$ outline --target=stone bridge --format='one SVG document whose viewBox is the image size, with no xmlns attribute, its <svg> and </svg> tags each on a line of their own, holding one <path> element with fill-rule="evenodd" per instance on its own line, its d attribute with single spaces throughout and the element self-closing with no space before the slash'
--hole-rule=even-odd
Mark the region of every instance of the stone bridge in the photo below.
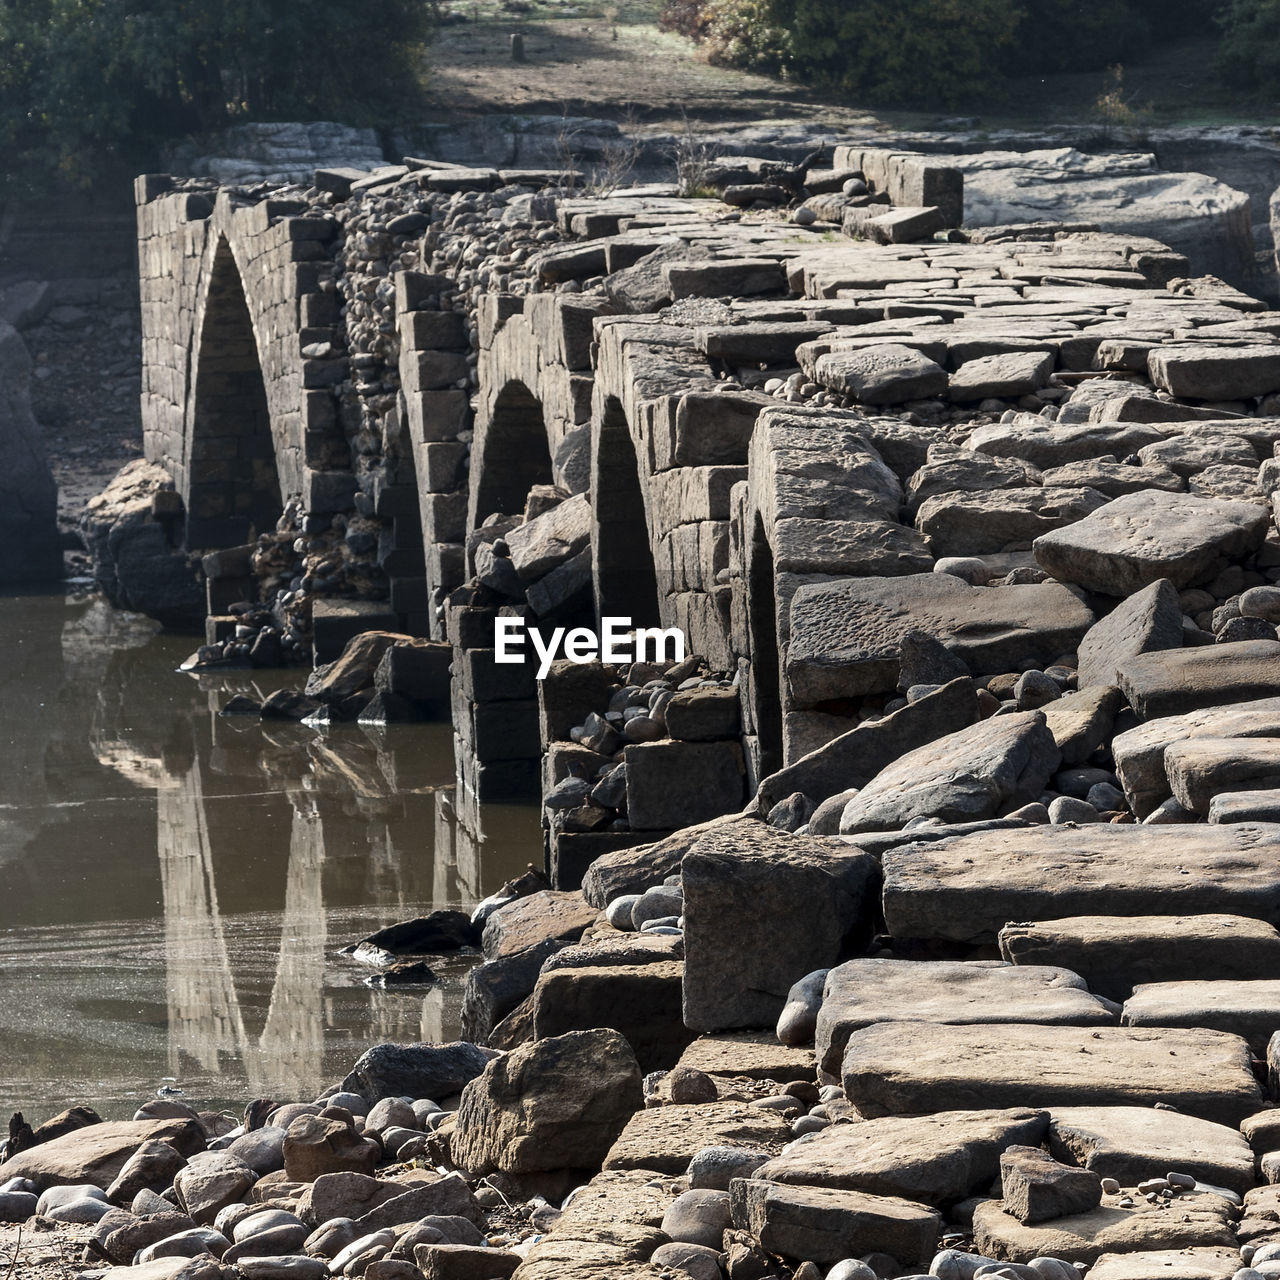
<svg viewBox="0 0 1280 1280">
<path fill-rule="evenodd" d="M 584 625 L 612 615 L 682 629 L 704 675 L 732 682 L 741 718 L 719 743 L 737 754 L 737 808 L 765 778 L 882 712 L 898 693 L 901 635 L 923 624 L 980 675 L 1072 654 L 1096 615 L 1068 571 L 1046 571 L 1031 543 L 1136 490 L 1263 503 L 1256 469 L 1279 434 L 1280 326 L 1259 302 L 1211 277 L 1189 279 L 1183 256 L 1143 237 L 1042 224 L 963 230 L 961 174 L 931 157 L 840 147 L 824 171 L 731 157 L 720 165 L 727 202 L 644 192 L 590 198 L 565 190 L 563 175 L 408 163 L 369 173 L 318 170 L 311 188 L 212 189 L 197 182 L 145 176 L 137 186 L 143 298 L 146 456 L 154 471 L 152 509 L 177 556 L 202 553 L 212 642 L 229 634 L 225 606 L 257 589 L 279 627 L 308 635 L 317 661 L 332 661 L 351 634 L 373 626 L 452 643 L 460 774 L 480 799 L 534 794 L 602 758 L 555 750 L 609 695 L 494 663 L 494 621 L 505 612 L 550 625 Z M 622 820 L 590 846 L 636 840 Z M 1200 586 L 1204 566 L 1177 585 Z"/>
</svg>

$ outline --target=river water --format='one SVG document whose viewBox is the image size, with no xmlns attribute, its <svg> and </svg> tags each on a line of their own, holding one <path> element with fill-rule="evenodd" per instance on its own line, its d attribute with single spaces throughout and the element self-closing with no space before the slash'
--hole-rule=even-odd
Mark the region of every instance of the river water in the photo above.
<svg viewBox="0 0 1280 1280">
<path fill-rule="evenodd" d="M 455 802 L 452 728 L 448 725 L 311 728 L 215 714 L 233 691 L 259 695 L 304 677 L 300 671 L 189 677 L 174 670 L 198 641 L 160 634 L 149 620 L 60 593 L 0 597 L 0 1105 L 35 1123 L 76 1102 L 92 1105 L 106 1118 L 125 1118 L 159 1088 L 176 1089 L 193 1106 L 239 1109 L 252 1097 L 307 1100 L 343 1076 L 370 1043 L 455 1038 L 465 959 L 432 962 L 442 981 L 438 985 L 376 991 L 363 984 L 370 970 L 338 953 L 374 928 L 439 907 L 468 907 L 542 856 L 536 808 L 490 805 L 460 816 Z"/>
</svg>

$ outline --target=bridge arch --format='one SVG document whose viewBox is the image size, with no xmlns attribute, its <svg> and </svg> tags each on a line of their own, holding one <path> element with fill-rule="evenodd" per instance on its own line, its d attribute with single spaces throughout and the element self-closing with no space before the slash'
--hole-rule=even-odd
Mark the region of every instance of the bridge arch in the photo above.
<svg viewBox="0 0 1280 1280">
<path fill-rule="evenodd" d="M 474 529 L 493 513 L 513 515 L 523 513 L 527 495 L 532 485 L 553 483 L 553 468 L 542 404 L 525 383 L 513 380 L 506 383 L 495 395 L 487 409 L 478 414 L 472 451 L 467 528 Z"/>
</svg>

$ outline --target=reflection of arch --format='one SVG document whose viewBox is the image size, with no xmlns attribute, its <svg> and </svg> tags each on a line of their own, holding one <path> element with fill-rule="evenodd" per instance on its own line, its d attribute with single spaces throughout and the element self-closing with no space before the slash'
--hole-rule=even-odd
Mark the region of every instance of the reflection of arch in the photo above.
<svg viewBox="0 0 1280 1280">
<path fill-rule="evenodd" d="M 518 514 L 523 512 L 528 491 L 534 484 L 550 484 L 554 477 L 541 404 L 521 382 L 510 382 L 499 393 L 485 421 L 478 424 L 476 446 L 473 454 L 467 528 L 475 529 L 492 513 Z"/>
<path fill-rule="evenodd" d="M 616 397 L 608 397 L 593 439 L 591 488 L 596 528 L 592 554 L 598 616 L 630 617 L 637 626 L 657 626 L 661 619 L 657 578 L 640 484 L 636 453 L 622 405 Z"/>
<path fill-rule="evenodd" d="M 241 277 L 227 241 L 220 238 L 214 255 L 195 354 L 190 428 L 186 434 L 187 517 L 186 542 L 189 548 L 223 547 L 246 543 L 255 532 L 273 528 L 282 508 L 269 410 L 258 351 Z"/>
<path fill-rule="evenodd" d="M 751 686 L 754 697 L 755 719 L 760 746 L 759 775 L 764 777 L 783 767 L 784 759 L 781 684 L 778 644 L 779 631 L 775 587 L 775 562 L 761 515 L 753 512 L 748 533 L 747 552 L 747 601 L 751 667 Z"/>
</svg>

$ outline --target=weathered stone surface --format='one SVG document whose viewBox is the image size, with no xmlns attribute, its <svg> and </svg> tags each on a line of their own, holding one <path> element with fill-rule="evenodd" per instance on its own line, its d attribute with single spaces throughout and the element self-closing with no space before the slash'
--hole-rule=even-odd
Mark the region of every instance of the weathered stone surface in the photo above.
<svg viewBox="0 0 1280 1280">
<path fill-rule="evenodd" d="M 186 1157 L 205 1149 L 204 1134 L 198 1122 L 187 1119 L 169 1119 L 154 1121 L 104 1122 L 88 1125 L 16 1154 L 4 1162 L 5 1179 L 20 1177 L 34 1181 L 38 1191 L 62 1184 L 89 1184 L 99 1187 L 109 1187 L 131 1157 L 146 1143 L 152 1141 L 165 1142 Z"/>
<path fill-rule="evenodd" d="M 798 791 L 817 803 L 850 788 L 860 788 L 904 754 L 972 724 L 978 712 L 972 682 L 967 676 L 952 681 L 881 719 L 862 723 L 760 782 L 755 800 L 756 811 L 764 816 L 775 804 Z"/>
<path fill-rule="evenodd" d="M 1206 580 L 1217 572 L 1221 557 L 1240 558 L 1259 548 L 1269 524 L 1267 508 L 1249 503 L 1227 502 L 1162 491 L 1147 491 L 1118 497 L 1083 520 L 1037 537 L 1033 549 L 1038 564 L 1054 577 L 1106 595 L 1127 596 L 1164 577 L 1180 590 Z"/>
<path fill-rule="evenodd" d="M 541 974 L 530 999 L 534 1039 L 542 1040 L 576 1030 L 604 1027 L 614 1029 L 627 1039 L 643 1072 L 673 1068 L 693 1034 L 681 1021 L 683 964 L 679 959 L 632 965 L 595 965 L 579 968 L 559 967 Z"/>
<path fill-rule="evenodd" d="M 798 705 L 812 705 L 828 699 L 891 691 L 898 685 L 901 638 L 908 630 L 919 629 L 934 634 L 976 674 L 998 674 L 1031 657 L 1047 662 L 1074 648 L 1094 620 L 1092 612 L 1072 593 L 1056 583 L 978 589 L 949 574 L 923 574 L 890 579 L 848 579 L 802 586 L 793 597 L 787 678 Z"/>
<path fill-rule="evenodd" d="M 1235 1124 L 1255 1109 L 1262 1096 L 1250 1068 L 1248 1047 L 1240 1037 L 1209 1030 L 1098 1027 L 1084 1028 L 1014 1024 L 993 1027 L 894 1022 L 870 1026 L 851 1034 L 842 1068 L 846 1096 L 865 1114 L 898 1114 L 980 1107 L 1150 1105 L 1160 1101 L 1187 1113 L 1226 1124 Z"/>
<path fill-rule="evenodd" d="M 997 490 L 1016 490 L 1039 486 L 1042 474 L 1032 465 L 1019 459 L 999 458 L 975 451 L 936 446 L 930 449 L 928 462 L 910 477 L 905 488 L 905 511 L 913 520 L 920 506 L 927 500 L 947 495 L 953 496 L 964 493 L 990 493 Z"/>
<path fill-rule="evenodd" d="M 947 374 L 939 365 L 913 348 L 890 342 L 860 350 L 833 352 L 818 359 L 816 366 L 817 380 L 832 390 L 853 396 L 863 403 L 876 405 L 900 403 L 946 393 L 948 383 Z"/>
<path fill-rule="evenodd" d="M 1280 696 L 1243 701 L 1238 705 L 1208 704 L 1199 709 L 1176 715 L 1163 715 L 1116 736 L 1112 744 L 1117 774 L 1133 812 L 1141 819 L 1171 794 L 1163 763 L 1166 749 L 1174 743 L 1198 737 L 1229 738 L 1280 738 Z M 1223 692 L 1222 701 L 1231 701 L 1232 686 L 1227 683 L 1230 672 L 1225 671 L 1213 681 Z M 1159 701 L 1164 702 L 1175 696 L 1171 681 L 1169 693 Z M 1201 666 L 1195 673 L 1201 677 L 1208 673 Z M 1155 690 L 1154 680 L 1148 680 L 1146 687 Z M 1266 656 L 1257 666 L 1266 669 Z M 1274 657 L 1280 658 L 1280 647 Z"/>
<path fill-rule="evenodd" d="M 558 565 L 578 554 L 589 542 L 592 523 L 591 506 L 586 494 L 576 494 L 543 514 L 512 529 L 506 536 L 512 561 L 522 582 L 531 583 L 544 576 Z"/>
<path fill-rule="evenodd" d="M 106 1189 L 108 1199 L 117 1204 L 129 1205 L 138 1191 L 144 1188 L 158 1193 L 171 1185 L 177 1173 L 185 1163 L 185 1159 L 170 1143 L 159 1140 L 150 1140 L 142 1144 L 128 1159 L 113 1182 Z"/>
<path fill-rule="evenodd" d="M 970 434 L 967 444 L 969 449 L 999 457 L 1019 458 L 1042 469 L 1109 456 L 1121 458 L 1164 438 L 1164 433 L 1155 427 L 1134 423 L 1046 424 L 1043 419 L 1020 415 L 1014 422 L 980 426 Z"/>
<path fill-rule="evenodd" d="M 1126 660 L 1118 669 L 1118 684 L 1132 707 L 1144 719 L 1177 715 L 1202 708 L 1266 698 L 1280 691 L 1280 641 L 1250 640 L 1145 654 Z"/>
<path fill-rule="evenodd" d="M 1109 501 L 1097 490 L 1036 487 L 1027 489 L 1008 489 L 985 493 L 962 493 L 942 494 L 925 500 L 916 511 L 915 522 L 935 557 L 983 555 L 1000 552 L 1009 547 L 1020 547 L 1042 535 L 1080 521 Z"/>
<path fill-rule="evenodd" d="M 1280 825 L 1256 824 L 1127 827 L 1098 824 L 1080 827 L 1044 826 L 989 832 L 900 847 L 885 853 L 883 902 L 888 931 L 897 937 L 942 938 L 991 941 L 1007 923 L 1086 915 L 1171 915 L 1221 912 L 1280 922 Z"/>
<path fill-rule="evenodd" d="M 1002 956 L 1016 965 L 1059 965 L 1080 975 L 1090 990 L 1112 1000 L 1126 1000 L 1135 985 L 1201 978 L 1211 980 L 1280 979 L 1280 934 L 1272 924 L 1242 916 L 1205 914 L 1184 916 L 1085 916 L 1006 925 L 998 934 Z"/>
<path fill-rule="evenodd" d="M 1210 346 L 1199 344 L 1185 347 L 1168 346 L 1154 348 L 1148 358 L 1148 369 L 1155 385 L 1179 398 L 1217 401 L 1246 399 L 1280 389 L 1280 353 L 1274 345 L 1253 347 Z"/>
<path fill-rule="evenodd" d="M 671 1105 L 635 1112 L 603 1161 L 604 1170 L 640 1169 L 675 1175 L 684 1174 L 692 1157 L 708 1146 L 735 1146 L 776 1150 L 791 1137 L 789 1124 L 780 1114 L 739 1103 L 722 1102 L 697 1105 Z"/>
<path fill-rule="evenodd" d="M 1073 694 L 1067 694 L 1041 708 L 1048 728 L 1061 754 L 1064 767 L 1084 763 L 1102 745 L 1110 739 L 1121 698 L 1119 689 L 1113 686 L 1100 686 Z"/>
<path fill-rule="evenodd" d="M 389 1183 L 394 1192 L 381 1199 L 388 1188 L 386 1184 L 376 1192 L 379 1201 L 355 1219 L 357 1233 L 361 1235 L 414 1222 L 422 1218 L 440 1215 L 480 1222 L 483 1214 L 466 1182 L 457 1172 L 438 1177 L 428 1171 L 414 1171 L 414 1179 Z"/>
<path fill-rule="evenodd" d="M 1109 1106 L 1105 1107 L 1056 1107 L 1051 1111 L 1048 1137 L 1049 1149 L 1056 1158 L 1091 1169 L 1101 1177 L 1114 1178 L 1125 1188 L 1172 1171 L 1187 1173 L 1204 1182 L 1243 1193 L 1254 1183 L 1253 1153 L 1237 1129 L 1191 1116 L 1145 1107 Z"/>
<path fill-rule="evenodd" d="M 1115 1025 L 1115 1014 L 1105 1002 L 1089 994 L 1082 978 L 1062 968 L 1024 968 L 996 962 L 935 961 L 927 962 L 874 958 L 847 961 L 829 972 L 817 1021 L 815 1048 L 822 1071 L 838 1076 L 849 1036 L 859 1028 L 885 1021 L 937 1022 L 954 1024 L 1039 1023 L 1058 1025 Z"/>
<path fill-rule="evenodd" d="M 585 930 L 597 919 L 599 912 L 584 901 L 582 894 L 576 891 L 543 890 L 515 900 L 499 908 L 490 915 L 484 926 L 483 943 L 485 958 L 491 961 L 511 956 L 550 939 L 568 942 L 577 941 Z"/>
<path fill-rule="evenodd" d="M 1233 1243 L 1231 1207 L 1220 1197 L 1206 1195 L 1180 1199 L 1176 1214 L 1140 1200 L 1134 1208 L 1107 1206 L 1042 1225 L 1024 1226 L 1000 1208 L 1000 1201 L 988 1200 L 976 1206 L 973 1223 L 975 1244 L 981 1254 L 1023 1264 L 1035 1257 L 1055 1257 L 1067 1262 L 1091 1262 L 1105 1252 L 1128 1253 L 1199 1247 L 1227 1247 Z"/>
<path fill-rule="evenodd" d="M 453 1244 L 418 1244 L 414 1250 L 415 1269 L 426 1280 L 501 1280 L 514 1274 L 523 1260 L 520 1255 L 493 1248 Z"/>
<path fill-rule="evenodd" d="M 184 1167 L 174 1179 L 174 1188 L 181 1207 L 199 1225 L 211 1225 L 221 1209 L 242 1199 L 256 1181 L 256 1175 L 243 1161 L 224 1152 L 205 1152 L 195 1161 Z"/>
<path fill-rule="evenodd" d="M 685 960 L 683 1006 L 685 1024 L 694 1030 L 709 1031 L 774 1025 L 792 984 L 807 973 L 834 964 L 846 944 L 862 939 L 869 929 L 876 867 L 873 859 L 836 841 L 789 835 L 758 823 L 739 832 L 735 847 L 726 848 L 719 840 L 698 841 L 681 862 L 681 877 L 684 894 Z M 794 920 L 804 918 L 805 929 L 796 930 Z"/>
<path fill-rule="evenodd" d="M 699 823 L 742 808 L 745 770 L 738 742 L 678 742 L 669 740 L 626 746 L 624 756 L 627 772 L 627 808 L 630 825 L 636 830 L 668 830 L 691 823 Z"/>
<path fill-rule="evenodd" d="M 1221 792 L 1267 790 L 1280 787 L 1280 740 L 1267 738 L 1230 738 L 1197 737 L 1170 744 L 1164 754 L 1164 768 L 1173 796 L 1184 809 L 1206 817 L 1213 797 Z"/>
<path fill-rule="evenodd" d="M 1124 1006 L 1121 1020 L 1124 1026 L 1205 1027 L 1226 1031 L 1248 1040 L 1256 1053 L 1263 1054 L 1271 1034 L 1280 1024 L 1280 979 L 1231 980 L 1192 980 L 1138 984 Z"/>
<path fill-rule="evenodd" d="M 521 1047 L 489 1064 L 483 1073 L 464 1090 L 452 1143 L 452 1158 L 462 1168 L 481 1173 L 497 1169 L 510 1174 L 598 1166 L 634 1112 L 643 1105 L 640 1071 L 630 1046 L 618 1032 L 603 1029 L 574 1032 Z"/>
<path fill-rule="evenodd" d="M 736 1179 L 731 1183 L 730 1196 L 734 1226 L 749 1232 L 767 1252 L 827 1264 L 866 1252 L 885 1252 L 906 1265 L 924 1265 L 934 1252 L 942 1220 L 936 1210 L 909 1200 L 854 1191 L 787 1185 L 755 1179 Z"/>
<path fill-rule="evenodd" d="M 385 1043 L 373 1046 L 362 1055 L 342 1084 L 343 1090 L 358 1093 L 371 1103 L 388 1096 L 439 1099 L 459 1093 L 465 1084 L 481 1073 L 492 1055 L 474 1044 L 455 1042 L 451 1044 L 405 1044 Z"/>
<path fill-rule="evenodd" d="M 761 1080 L 787 1081 L 813 1078 L 815 1071 L 814 1055 L 812 1050 L 779 1044 L 771 1031 L 748 1032 L 741 1032 L 699 1036 L 690 1043 L 681 1055 L 679 1065 L 712 1076 L 735 1076 Z"/>
<path fill-rule="evenodd" d="M 1089 1274 L 1095 1280 L 1148 1280 L 1154 1276 L 1167 1280 L 1229 1280 L 1240 1268 L 1240 1255 L 1237 1249 L 1230 1247 L 1192 1247 L 1125 1253 L 1105 1253 L 1090 1268 Z"/>
<path fill-rule="evenodd" d="M 762 1165 L 753 1176 L 767 1181 L 854 1190 L 946 1206 L 985 1191 L 999 1174 L 999 1154 L 1011 1144 L 1037 1145 L 1046 1137 L 1049 1113 L 1025 1108 L 982 1111 L 947 1111 L 920 1117 L 884 1117 L 850 1125 L 832 1125 Z"/>
<path fill-rule="evenodd" d="M 1033 392 L 1046 383 L 1054 368 L 1053 353 L 1046 351 L 1009 351 L 963 362 L 950 376 L 948 394 L 951 401 L 977 401 L 988 398 L 1016 397 Z"/>
<path fill-rule="evenodd" d="M 1174 584 L 1162 578 L 1126 598 L 1086 633 L 1080 644 L 1078 654 L 1078 688 L 1082 690 L 1097 686 L 1115 686 L 1119 666 L 1130 658 L 1146 652 L 1180 648 L 1183 640 L 1182 613 Z"/>
<path fill-rule="evenodd" d="M 732 843 L 736 832 L 757 820 L 738 814 L 729 814 L 703 823 L 688 825 L 666 838 L 603 855 L 592 863 L 583 878 L 582 894 L 592 906 L 603 909 L 616 898 L 631 893 L 639 893 L 678 872 L 683 857 L 696 842 L 717 832 Z"/>
<path fill-rule="evenodd" d="M 908 753 L 877 775 L 847 803 L 840 821 L 841 834 L 902 829 L 913 818 L 926 817 L 958 822 L 991 818 L 1036 799 L 1062 760 L 1042 713 L 1031 711 L 984 721 Z"/>
<path fill-rule="evenodd" d="M 604 1237 L 575 1238 L 557 1230 L 530 1247 L 525 1261 L 515 1274 L 516 1280 L 657 1280 L 666 1273 L 646 1261 L 667 1239 L 657 1227 L 628 1226 L 610 1230 Z"/>
<path fill-rule="evenodd" d="M 1086 1213 L 1100 1204 L 1102 1193 L 1100 1176 L 1088 1170 L 1062 1164 L 1038 1147 L 1015 1145 L 1005 1150 L 999 1159 L 1003 1209 L 1024 1225 L 1056 1219 L 1073 1214 Z"/>
<path fill-rule="evenodd" d="M 127 464 L 103 492 L 90 500 L 81 518 L 81 533 L 93 558 L 93 577 L 114 606 L 148 613 L 171 627 L 190 628 L 199 624 L 205 614 L 205 598 L 186 562 L 186 557 L 171 546 L 164 524 L 151 515 L 157 495 L 173 493 L 173 483 L 167 472 L 156 464 L 137 459 Z"/>
<path fill-rule="evenodd" d="M 346 1121 L 310 1115 L 296 1117 L 290 1124 L 283 1143 L 285 1173 L 290 1181 L 309 1182 L 324 1174 L 347 1171 L 371 1174 L 382 1156 L 382 1149 L 376 1141 L 364 1138 Z"/>
</svg>

